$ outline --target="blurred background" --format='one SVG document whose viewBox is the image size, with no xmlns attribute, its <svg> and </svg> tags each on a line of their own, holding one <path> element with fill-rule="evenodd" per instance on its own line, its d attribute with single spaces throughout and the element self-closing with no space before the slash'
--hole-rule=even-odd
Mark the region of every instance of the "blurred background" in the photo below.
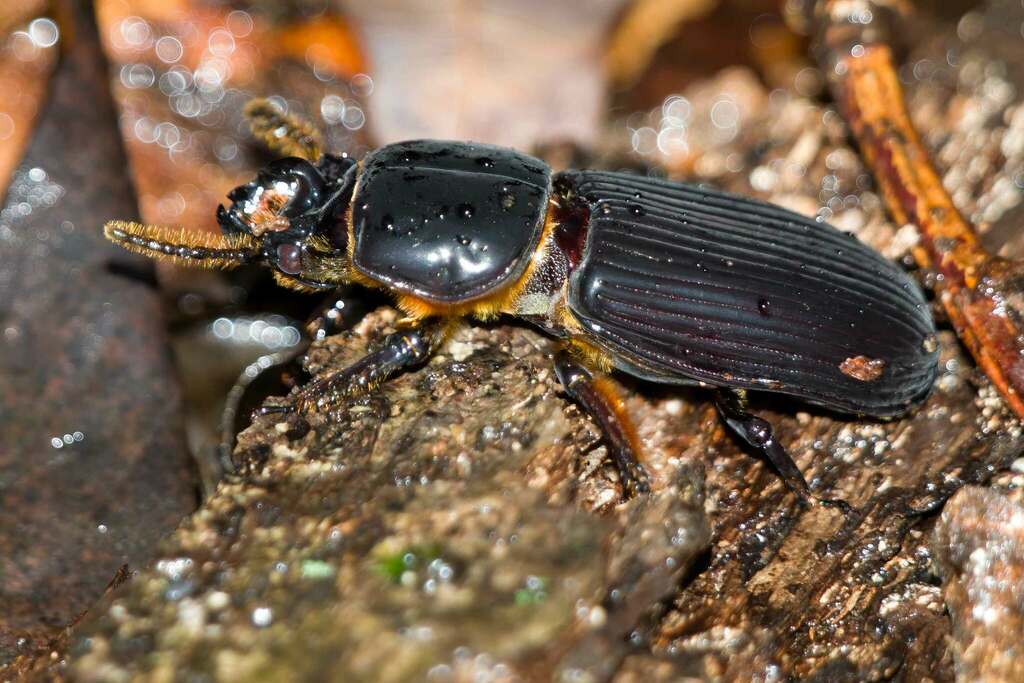
<svg viewBox="0 0 1024 683">
<path fill-rule="evenodd" d="M 197 506 L 224 473 L 224 449 L 263 396 L 285 391 L 300 371 L 291 361 L 305 345 L 304 321 L 322 301 L 278 290 L 263 272 L 214 273 L 158 267 L 112 249 L 100 239 L 104 220 L 122 218 L 215 231 L 214 210 L 232 187 L 246 182 L 269 157 L 250 137 L 240 109 L 258 95 L 318 125 L 329 150 L 358 156 L 384 143 L 419 137 L 466 139 L 513 146 L 542 156 L 555 167 L 613 168 L 707 182 L 774 201 L 832 223 L 899 259 L 914 241 L 913 230 L 891 224 L 829 101 L 824 76 L 811 57 L 804 0 L 189 0 L 5 0 L 0 7 L 0 444 L 0 666 L 44 643 L 92 604 L 122 565 L 145 562 L 159 538 Z M 989 247 L 1011 257 L 1024 253 L 1020 203 L 1024 182 L 1024 13 L 1019 2 L 920 2 L 897 47 L 912 114 L 961 210 L 978 226 Z"/>
</svg>

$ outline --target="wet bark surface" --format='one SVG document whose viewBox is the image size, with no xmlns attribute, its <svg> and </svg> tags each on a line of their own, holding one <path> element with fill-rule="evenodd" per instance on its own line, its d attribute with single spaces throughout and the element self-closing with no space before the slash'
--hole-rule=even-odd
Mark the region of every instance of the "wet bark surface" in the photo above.
<svg viewBox="0 0 1024 683">
<path fill-rule="evenodd" d="M 678 656 L 712 647 L 719 674 L 726 680 L 744 680 L 755 674 L 770 680 L 773 672 L 808 680 L 953 679 L 946 642 L 950 629 L 932 566 L 929 533 L 941 504 L 963 483 L 983 481 L 1013 460 L 1021 448 L 1020 429 L 989 387 L 979 397 L 963 369 L 966 361 L 950 335 L 943 338 L 946 368 L 933 397 L 912 417 L 890 424 L 842 423 L 822 416 L 774 417 L 803 470 L 829 486 L 830 495 L 841 494 L 857 511 L 847 518 L 826 507 L 800 511 L 785 502 L 785 492 L 762 477 L 772 475 L 759 469 L 743 477 L 748 482 L 737 486 L 737 450 L 725 439 L 709 445 L 718 455 L 708 475 L 709 499 L 712 505 L 713 547 L 709 568 L 681 593 L 657 632 L 657 647 Z"/>
<path fill-rule="evenodd" d="M 620 504 L 621 491 L 591 423 L 564 399 L 548 369 L 550 342 L 517 326 L 465 328 L 429 365 L 364 398 L 347 401 L 307 420 L 268 414 L 242 435 L 234 456 L 238 472 L 162 547 L 160 560 L 102 603 L 73 635 L 71 679 L 160 679 L 172 672 L 256 680 L 288 675 L 297 680 L 469 680 L 476 674 L 499 680 L 674 680 L 683 674 L 706 680 L 777 680 L 790 676 L 814 680 L 951 679 L 950 623 L 932 564 L 929 533 L 943 501 L 965 482 L 983 481 L 1020 451 L 1021 431 L 990 388 L 980 392 L 951 334 L 942 335 L 944 372 L 934 396 L 911 418 L 883 425 L 765 409 L 820 493 L 845 497 L 857 510 L 850 518 L 828 507 L 800 508 L 771 471 L 737 446 L 702 396 L 633 385 L 627 407 L 638 417 L 655 483 L 655 496 Z M 353 333 L 317 344 L 308 365 L 316 375 L 346 366 L 391 329 L 396 314 L 386 309 L 371 316 Z M 701 505 L 702 469 L 706 472 L 708 499 Z"/>
<path fill-rule="evenodd" d="M 1010 497 L 996 490 L 966 486 L 945 507 L 933 538 L 933 544 L 944 580 L 944 596 L 953 623 L 952 648 L 958 678 L 962 680 L 1020 680 L 1024 675 L 1024 662 L 1021 658 L 1021 635 L 1024 631 L 1024 601 L 1021 594 L 1024 560 L 1024 507 Z"/>
<path fill-rule="evenodd" d="M 55 73 L 49 98 L 30 146 L 10 188 L 0 218 L 0 604 L 0 666 L 47 648 L 49 639 L 95 602 L 123 564 L 142 565 L 148 561 L 158 539 L 196 506 L 195 483 L 181 428 L 180 398 L 169 357 L 157 294 L 151 286 L 119 273 L 151 273 L 149 263 L 126 257 L 103 243 L 101 224 L 110 215 L 135 215 L 135 206 L 107 84 L 106 68 L 89 14 L 78 13 L 74 45 Z"/>
<path fill-rule="evenodd" d="M 492 680 L 605 680 L 631 648 L 629 634 L 668 595 L 708 543 L 699 466 L 677 454 L 650 462 L 660 484 L 657 494 L 620 505 L 621 491 L 591 424 L 560 396 L 550 365 L 551 342 L 525 329 L 464 328 L 424 369 L 404 375 L 368 397 L 346 401 L 308 420 L 268 414 L 241 435 L 234 457 L 238 470 L 163 547 L 161 559 L 116 593 L 76 630 L 70 674 L 80 680 L 231 675 L 232 680 L 468 680 L 476 674 Z M 343 368 L 391 329 L 396 313 L 385 309 L 370 316 L 352 333 L 315 345 L 308 366 L 318 374 Z M 657 432 L 667 423 L 665 400 L 647 407 L 644 429 Z"/>
</svg>

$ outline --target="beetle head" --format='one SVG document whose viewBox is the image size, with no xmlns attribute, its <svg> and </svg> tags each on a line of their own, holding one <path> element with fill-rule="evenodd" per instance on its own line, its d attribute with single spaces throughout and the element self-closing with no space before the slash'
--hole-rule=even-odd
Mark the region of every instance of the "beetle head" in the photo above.
<svg viewBox="0 0 1024 683">
<path fill-rule="evenodd" d="M 240 235 L 255 238 L 261 255 L 281 283 L 293 287 L 317 289 L 337 285 L 347 271 L 347 225 L 345 216 L 355 183 L 355 164 L 350 158 L 323 155 L 316 166 L 304 159 L 291 157 L 273 162 L 260 171 L 254 180 L 231 191 L 227 197 L 232 201 L 230 207 L 219 206 L 217 212 L 218 221 L 225 236 Z"/>
<path fill-rule="evenodd" d="M 117 221 L 108 223 L 105 231 L 108 238 L 131 250 L 150 256 L 203 267 L 228 268 L 251 262 L 264 262 L 272 269 L 279 284 L 300 289 L 320 289 L 332 287 L 346 280 L 348 272 L 346 213 L 355 183 L 356 163 L 349 158 L 323 154 L 316 164 L 297 157 L 280 159 L 264 167 L 251 182 L 235 188 L 227 195 L 232 204 L 218 206 L 217 219 L 223 234 L 218 235 Z"/>
</svg>

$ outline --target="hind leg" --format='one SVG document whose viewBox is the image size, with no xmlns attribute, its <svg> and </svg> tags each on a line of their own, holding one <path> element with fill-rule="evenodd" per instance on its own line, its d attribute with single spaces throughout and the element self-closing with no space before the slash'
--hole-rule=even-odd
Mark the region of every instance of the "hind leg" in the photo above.
<svg viewBox="0 0 1024 683">
<path fill-rule="evenodd" d="M 716 405 L 721 416 L 733 431 L 752 447 L 761 452 L 776 469 L 789 489 L 793 491 L 802 501 L 808 502 L 811 497 L 810 488 L 802 474 L 789 454 L 775 438 L 772 427 L 767 421 L 750 413 L 747 408 L 747 402 L 745 392 L 738 390 L 721 389 L 716 392 Z"/>
</svg>

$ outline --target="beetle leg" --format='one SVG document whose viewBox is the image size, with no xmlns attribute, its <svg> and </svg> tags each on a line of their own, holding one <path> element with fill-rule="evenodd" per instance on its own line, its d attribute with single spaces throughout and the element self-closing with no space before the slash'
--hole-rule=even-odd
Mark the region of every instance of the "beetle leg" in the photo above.
<svg viewBox="0 0 1024 683">
<path fill-rule="evenodd" d="M 260 402 L 267 394 L 252 396 L 254 389 L 264 389 L 274 382 L 268 378 L 290 375 L 293 368 L 301 369 L 299 359 L 308 349 L 311 343 L 339 333 L 354 326 L 365 315 L 365 307 L 343 287 L 342 292 L 322 302 L 309 317 L 304 326 L 305 333 L 297 345 L 289 349 L 264 356 L 243 370 L 228 394 L 221 418 L 221 452 L 226 459 L 232 452 L 236 437 L 258 415 L 291 412 L 291 408 L 284 406 L 262 406 L 254 410 L 246 422 L 241 411 L 243 405 L 252 404 L 253 398 Z"/>
<path fill-rule="evenodd" d="M 262 356 L 242 370 L 226 397 L 220 420 L 221 437 L 219 447 L 221 463 L 225 471 L 232 471 L 231 457 L 238 434 L 251 424 L 260 415 L 291 412 L 286 407 L 262 406 L 245 413 L 243 407 L 261 403 L 268 396 L 288 391 L 290 378 L 302 371 L 299 359 L 310 343 L 304 339 L 293 348 Z"/>
<path fill-rule="evenodd" d="M 716 393 L 716 405 L 723 419 L 741 438 L 764 455 L 779 472 L 787 486 L 804 502 L 808 502 L 811 497 L 810 489 L 804 477 L 789 454 L 775 438 L 771 425 L 767 421 L 748 412 L 746 394 L 741 390 L 720 389 Z"/>
<path fill-rule="evenodd" d="M 368 392 L 381 383 L 401 371 L 424 362 L 435 352 L 447 336 L 450 326 L 447 320 L 434 320 L 419 326 L 398 331 L 386 337 L 381 348 L 368 354 L 345 369 L 313 381 L 302 388 L 295 402 L 295 410 L 304 414 L 314 407 L 322 407 L 337 397 L 350 397 Z"/>
<path fill-rule="evenodd" d="M 617 390 L 606 377 L 595 378 L 591 372 L 574 358 L 568 351 L 562 350 L 555 355 L 555 372 L 567 394 L 583 408 L 584 412 L 591 416 L 599 426 L 619 473 L 627 494 L 631 496 L 650 491 L 649 476 L 638 458 L 640 452 L 632 423 L 622 404 L 622 400 L 617 394 Z"/>
</svg>

